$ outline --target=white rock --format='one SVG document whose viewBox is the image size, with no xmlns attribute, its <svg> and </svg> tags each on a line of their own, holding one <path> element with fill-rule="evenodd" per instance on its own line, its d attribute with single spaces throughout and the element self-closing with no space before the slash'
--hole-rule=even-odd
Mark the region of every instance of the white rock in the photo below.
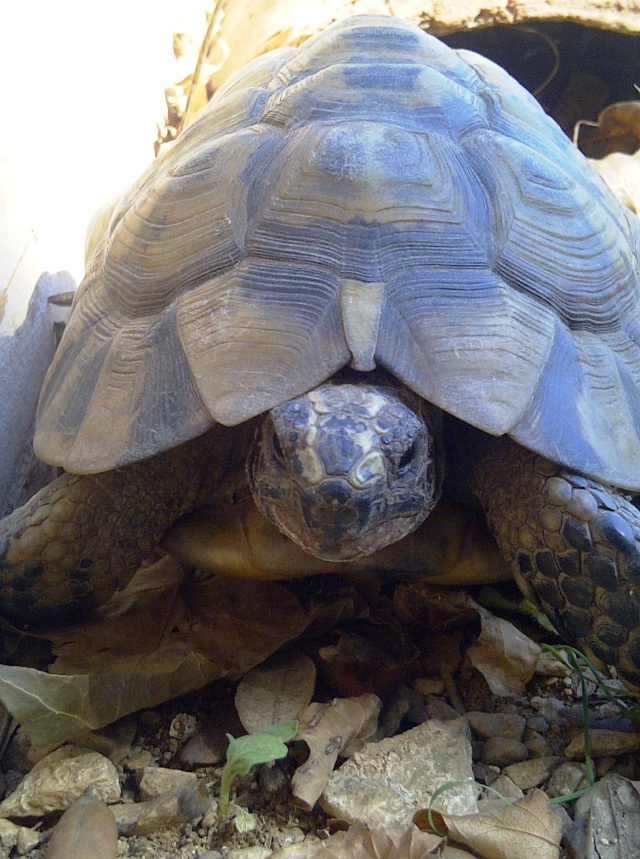
<svg viewBox="0 0 640 859">
<path fill-rule="evenodd" d="M 16 790 L 0 804 L 0 817 L 40 816 L 55 811 L 66 810 L 86 789 L 89 785 L 93 785 L 99 797 L 108 804 L 120 800 L 121 791 L 117 769 L 109 759 L 98 753 L 66 744 L 40 760 L 24 778 Z"/>
<path fill-rule="evenodd" d="M 333 773 L 322 795 L 321 802 L 324 809 L 336 817 L 363 823 L 369 827 L 380 826 L 388 830 L 407 827 L 415 812 L 428 807 L 433 794 L 442 784 L 473 779 L 469 730 L 466 720 L 460 719 L 445 722 L 430 720 L 403 734 L 368 745 Z M 470 814 L 476 811 L 476 788 L 471 784 L 467 787 L 455 787 L 438 796 L 433 806 L 438 810 L 454 814 Z"/>
</svg>

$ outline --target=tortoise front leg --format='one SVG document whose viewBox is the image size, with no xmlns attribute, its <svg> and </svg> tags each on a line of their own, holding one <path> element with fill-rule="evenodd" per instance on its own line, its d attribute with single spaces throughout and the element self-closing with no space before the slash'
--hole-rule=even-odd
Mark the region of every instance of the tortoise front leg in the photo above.
<svg viewBox="0 0 640 859">
<path fill-rule="evenodd" d="M 484 440 L 480 454 L 471 467 L 471 487 L 485 508 L 488 522 L 501 550 L 510 562 L 517 582 L 524 594 L 542 607 L 563 637 L 575 641 L 594 662 L 615 665 L 621 678 L 633 687 L 640 687 L 640 512 L 620 494 L 611 488 L 561 467 L 503 437 Z"/>
<path fill-rule="evenodd" d="M 210 433 L 145 461 L 100 474 L 88 475 L 64 474 L 0 522 L 0 614 L 21 621 L 45 619 L 92 608 L 103 603 L 132 577 L 140 564 L 176 520 L 213 496 L 234 458 L 234 450 L 243 434 L 218 427 L 214 436 Z"/>
</svg>

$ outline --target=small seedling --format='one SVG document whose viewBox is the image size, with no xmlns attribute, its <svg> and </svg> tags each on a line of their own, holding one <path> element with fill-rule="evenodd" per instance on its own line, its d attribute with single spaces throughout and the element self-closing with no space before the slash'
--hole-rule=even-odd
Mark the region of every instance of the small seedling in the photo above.
<svg viewBox="0 0 640 859">
<path fill-rule="evenodd" d="M 253 767 L 259 764 L 283 758 L 289 753 L 286 743 L 294 738 L 298 729 L 298 721 L 294 721 L 271 726 L 260 732 L 235 738 L 228 733 L 229 745 L 226 757 L 226 762 L 222 773 L 220 795 L 220 816 L 223 817 L 227 814 L 231 785 L 235 776 L 248 774 Z"/>
</svg>

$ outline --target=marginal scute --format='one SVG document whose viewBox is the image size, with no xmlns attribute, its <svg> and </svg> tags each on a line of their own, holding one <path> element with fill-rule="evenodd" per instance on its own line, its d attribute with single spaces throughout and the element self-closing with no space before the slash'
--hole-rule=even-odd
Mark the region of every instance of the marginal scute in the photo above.
<svg viewBox="0 0 640 859">
<path fill-rule="evenodd" d="M 41 458 L 76 472 L 99 472 L 149 457 L 201 434 L 216 423 L 236 425 L 313 388 L 349 364 L 364 373 L 381 365 L 428 402 L 489 434 L 510 435 L 526 448 L 608 484 L 640 490 L 640 315 L 637 263 L 640 253 L 640 225 L 618 203 L 535 100 L 495 64 L 468 51 L 454 51 L 411 24 L 389 16 L 358 16 L 336 24 L 301 45 L 258 58 L 228 80 L 202 115 L 120 200 L 79 290 L 69 326 L 42 390 L 35 444 Z"/>
</svg>

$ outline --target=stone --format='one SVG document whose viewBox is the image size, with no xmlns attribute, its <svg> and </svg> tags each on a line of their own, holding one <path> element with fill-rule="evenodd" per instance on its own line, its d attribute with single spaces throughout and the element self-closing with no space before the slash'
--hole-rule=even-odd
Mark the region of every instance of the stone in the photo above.
<svg viewBox="0 0 640 859">
<path fill-rule="evenodd" d="M 113 805 L 112 810 L 117 822 L 120 835 L 128 836 L 137 835 L 146 835 L 164 828 L 184 825 L 203 818 L 208 811 L 211 804 L 200 783 L 196 787 L 188 788 L 182 787 L 169 791 L 154 799 L 138 803 Z"/>
<path fill-rule="evenodd" d="M 525 761 L 509 765 L 504 769 L 503 774 L 507 776 L 520 788 L 524 791 L 541 785 L 546 781 L 557 758 L 539 758 Z"/>
<path fill-rule="evenodd" d="M 172 769 L 159 767 L 148 766 L 136 772 L 142 801 L 153 799 L 168 791 L 183 787 L 197 787 L 199 779 L 195 773 Z"/>
<path fill-rule="evenodd" d="M 483 763 L 503 767 L 507 766 L 511 764 L 527 760 L 529 756 L 529 752 L 526 746 L 518 740 L 501 737 L 491 737 L 485 742 L 482 753 L 481 759 Z"/>
<path fill-rule="evenodd" d="M 502 737 L 521 741 L 526 724 L 525 718 L 519 714 L 496 713 L 487 713 L 476 711 L 470 711 L 465 716 L 473 732 L 479 737 L 484 740 L 494 737 Z"/>
<path fill-rule="evenodd" d="M 585 764 L 570 762 L 564 762 L 554 771 L 550 778 L 545 791 L 550 798 L 565 796 L 583 788 L 588 786 L 588 779 Z"/>
<path fill-rule="evenodd" d="M 227 859 L 267 859 L 274 852 L 269 848 L 258 846 L 253 846 L 244 848 L 234 849 L 226 853 Z"/>
<path fill-rule="evenodd" d="M 468 723 L 462 718 L 446 722 L 430 720 L 402 734 L 373 743 L 369 743 L 332 774 L 322 795 L 321 805 L 329 814 L 353 822 L 361 822 L 370 828 L 380 826 L 389 831 L 396 831 L 409 825 L 416 811 L 429 807 L 432 795 L 440 786 L 449 782 L 471 781 L 473 777 Z M 436 798 L 435 809 L 452 814 L 470 814 L 476 811 L 476 788 L 471 784 L 467 787 L 456 786 Z"/>
<path fill-rule="evenodd" d="M 636 733 L 630 733 L 593 728 L 589 730 L 589 747 L 591 755 L 595 758 L 620 755 L 640 750 L 640 735 Z M 565 747 L 565 757 L 571 760 L 581 760 L 584 756 L 584 735 L 581 733 Z"/>
<path fill-rule="evenodd" d="M 524 792 L 507 776 L 502 774 L 491 784 L 491 788 L 507 799 L 512 800 L 516 800 L 524 797 Z M 495 796 L 492 792 L 489 797 L 495 798 Z"/>
<path fill-rule="evenodd" d="M 96 790 L 97 794 L 104 802 L 111 803 L 120 800 L 121 792 L 118 772 L 112 761 L 100 754 L 80 747 L 64 745 L 40 760 L 24 778 L 16 790 L 0 804 L 0 815 L 13 817 L 42 816 L 51 812 L 66 810 L 91 784 Z"/>
</svg>

